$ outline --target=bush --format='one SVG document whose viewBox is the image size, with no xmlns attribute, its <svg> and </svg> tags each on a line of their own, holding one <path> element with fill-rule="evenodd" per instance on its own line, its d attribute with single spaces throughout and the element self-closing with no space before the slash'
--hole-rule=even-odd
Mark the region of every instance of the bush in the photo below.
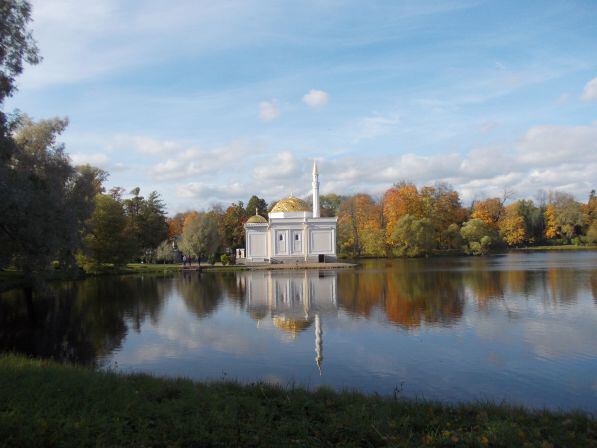
<svg viewBox="0 0 597 448">
<path fill-rule="evenodd" d="M 229 255 L 227 254 L 223 254 L 222 256 L 221 254 L 220 260 L 222 264 L 222 265 L 226 266 L 230 264 L 231 263 L 231 259 Z"/>
<path fill-rule="evenodd" d="M 216 255 L 214 254 L 210 254 L 208 257 L 208 263 L 213 266 L 216 262 Z"/>
</svg>

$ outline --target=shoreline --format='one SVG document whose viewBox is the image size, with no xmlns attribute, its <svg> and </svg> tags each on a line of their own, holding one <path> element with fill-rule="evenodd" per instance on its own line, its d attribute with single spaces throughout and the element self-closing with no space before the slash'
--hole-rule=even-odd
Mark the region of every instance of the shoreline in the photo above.
<svg viewBox="0 0 597 448">
<path fill-rule="evenodd" d="M 502 403 L 479 402 L 452 404 L 402 398 L 396 393 L 392 396 L 369 395 L 348 391 L 337 392 L 326 387 L 310 390 L 299 387 L 282 387 L 259 382 L 248 384 L 218 381 L 194 381 L 182 378 L 163 378 L 146 374 L 106 371 L 15 355 L 0 355 L 0 394 L 3 398 L 0 426 L 4 446 L 227 446 L 422 446 L 597 446 L 597 420 L 589 412 L 534 410 Z"/>
</svg>

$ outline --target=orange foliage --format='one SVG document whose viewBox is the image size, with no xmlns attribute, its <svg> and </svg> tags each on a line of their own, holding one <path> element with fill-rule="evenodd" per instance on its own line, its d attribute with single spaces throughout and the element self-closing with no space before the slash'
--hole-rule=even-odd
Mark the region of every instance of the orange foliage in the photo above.
<svg viewBox="0 0 597 448">
<path fill-rule="evenodd" d="M 383 199 L 383 215 L 386 228 L 386 242 L 391 245 L 392 241 L 391 237 L 394 227 L 401 217 L 407 214 L 420 218 L 424 217 L 424 204 L 414 184 L 406 183 L 402 183 L 392 187 L 385 192 Z"/>
<path fill-rule="evenodd" d="M 545 218 L 545 234 L 546 238 L 551 239 L 557 237 L 558 235 L 556 219 L 555 207 L 553 204 L 549 204 L 546 209 L 544 214 Z"/>
<path fill-rule="evenodd" d="M 474 204 L 471 217 L 474 219 L 480 219 L 490 226 L 497 230 L 499 221 L 502 217 L 504 213 L 504 208 L 499 198 L 491 198 L 483 201 L 479 201 Z"/>
<path fill-rule="evenodd" d="M 519 213 L 518 203 L 514 203 L 507 207 L 506 207 L 504 216 L 499 222 L 499 227 L 500 233 L 508 246 L 516 246 L 522 244 L 527 237 L 527 235 L 524 218 Z"/>
</svg>

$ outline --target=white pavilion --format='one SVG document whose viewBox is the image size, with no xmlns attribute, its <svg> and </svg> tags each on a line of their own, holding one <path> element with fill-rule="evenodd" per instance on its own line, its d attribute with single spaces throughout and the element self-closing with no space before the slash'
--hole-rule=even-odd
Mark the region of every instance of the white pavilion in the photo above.
<svg viewBox="0 0 597 448">
<path fill-rule="evenodd" d="M 315 160 L 313 166 L 312 179 L 313 205 L 311 209 L 306 202 L 293 196 L 288 197 L 277 202 L 269 214 L 269 220 L 257 214 L 249 218 L 244 226 L 246 247 L 245 258 L 240 262 L 251 263 L 261 263 L 266 262 L 273 263 L 324 262 L 336 260 L 336 237 L 337 217 L 320 217 L 318 168 Z"/>
</svg>

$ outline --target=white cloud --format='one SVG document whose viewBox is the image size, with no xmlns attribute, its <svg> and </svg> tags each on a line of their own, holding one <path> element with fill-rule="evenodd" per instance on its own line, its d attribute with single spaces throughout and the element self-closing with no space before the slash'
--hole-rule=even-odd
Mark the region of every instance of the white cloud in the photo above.
<svg viewBox="0 0 597 448">
<path fill-rule="evenodd" d="M 180 151 L 173 157 L 169 158 L 162 162 L 156 164 L 150 168 L 149 173 L 154 180 L 161 181 L 181 180 L 187 178 L 195 176 L 200 176 L 213 177 L 229 170 L 243 160 L 244 156 L 248 154 L 255 154 L 259 152 L 259 146 L 250 146 L 242 142 L 233 142 L 227 145 L 206 149 L 194 146 Z"/>
<path fill-rule="evenodd" d="M 597 77 L 595 77 L 586 84 L 582 93 L 581 98 L 584 101 L 597 101 Z"/>
<path fill-rule="evenodd" d="M 262 121 L 267 122 L 271 121 L 277 118 L 280 114 L 276 99 L 270 101 L 264 101 L 259 104 L 259 115 Z"/>
<path fill-rule="evenodd" d="M 180 143 L 167 140 L 160 140 L 148 137 L 138 136 L 117 135 L 113 140 L 112 147 L 127 149 L 131 148 L 140 153 L 148 155 L 165 155 L 180 151 L 183 147 Z"/>
<path fill-rule="evenodd" d="M 68 154 L 74 166 L 88 164 L 95 167 L 101 168 L 112 173 L 125 171 L 128 167 L 122 162 L 114 162 L 104 153 L 99 152 L 93 153 L 76 153 Z"/>
<path fill-rule="evenodd" d="M 397 114 L 385 116 L 379 115 L 375 115 L 363 118 L 358 121 L 356 127 L 356 133 L 354 139 L 355 143 L 362 140 L 371 139 L 384 135 L 389 134 L 396 125 L 400 123 L 400 118 Z"/>
<path fill-rule="evenodd" d="M 314 108 L 318 108 L 323 106 L 327 104 L 329 100 L 329 94 L 324 91 L 312 89 L 308 93 L 303 96 L 302 101 L 310 107 Z"/>
</svg>

